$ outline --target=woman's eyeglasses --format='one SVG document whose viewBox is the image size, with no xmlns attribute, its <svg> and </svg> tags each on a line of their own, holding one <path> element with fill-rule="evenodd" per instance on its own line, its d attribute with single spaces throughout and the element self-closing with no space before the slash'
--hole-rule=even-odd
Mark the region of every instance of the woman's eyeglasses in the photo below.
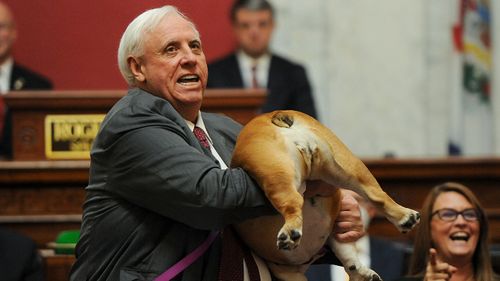
<svg viewBox="0 0 500 281">
<path fill-rule="evenodd" d="M 478 221 L 479 217 L 478 212 L 474 209 L 466 209 L 460 212 L 456 210 L 447 208 L 443 208 L 445 209 L 440 209 L 433 212 L 432 215 L 433 216 L 437 214 L 438 216 L 441 220 L 449 222 L 453 221 L 457 219 L 458 215 L 462 215 L 463 218 L 467 221 Z"/>
</svg>

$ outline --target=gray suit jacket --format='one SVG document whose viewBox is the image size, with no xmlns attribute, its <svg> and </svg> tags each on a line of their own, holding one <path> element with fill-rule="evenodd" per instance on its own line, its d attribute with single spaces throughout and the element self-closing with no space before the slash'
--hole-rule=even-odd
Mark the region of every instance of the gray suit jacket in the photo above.
<svg viewBox="0 0 500 281">
<path fill-rule="evenodd" d="M 132 89 L 110 111 L 103 122 L 91 152 L 91 163 L 89 184 L 86 189 L 87 195 L 84 205 L 81 237 L 76 250 L 77 261 L 72 269 L 71 280 L 151 280 L 188 254 L 205 240 L 210 230 L 220 229 L 226 225 L 249 218 L 275 212 L 260 189 L 242 169 L 221 170 L 212 155 L 206 155 L 184 120 L 167 101 L 138 89 Z M 233 148 L 241 126 L 227 117 L 203 112 L 203 119 L 214 146 L 225 162 L 229 165 Z M 220 239 L 218 239 L 204 255 L 184 271 L 176 280 L 216 280 L 220 253 Z"/>
</svg>

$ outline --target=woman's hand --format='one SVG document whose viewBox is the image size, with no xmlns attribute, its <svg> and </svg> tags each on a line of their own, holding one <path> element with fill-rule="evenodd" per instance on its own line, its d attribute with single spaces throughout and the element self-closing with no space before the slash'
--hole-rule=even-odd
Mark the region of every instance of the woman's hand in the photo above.
<svg viewBox="0 0 500 281">
<path fill-rule="evenodd" d="M 424 277 L 424 281 L 449 281 L 453 273 L 458 270 L 453 266 L 448 264 L 449 263 L 442 262 L 437 259 L 437 251 L 432 247 L 429 251 L 429 260 L 427 264 L 425 276 Z"/>
</svg>

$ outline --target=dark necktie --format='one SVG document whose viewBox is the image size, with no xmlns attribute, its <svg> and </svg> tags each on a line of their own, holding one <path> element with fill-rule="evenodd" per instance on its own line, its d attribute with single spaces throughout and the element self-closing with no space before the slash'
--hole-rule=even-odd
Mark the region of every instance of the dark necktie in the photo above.
<svg viewBox="0 0 500 281">
<path fill-rule="evenodd" d="M 255 65 L 254 64 L 251 68 L 252 76 L 252 88 L 257 89 L 255 88 L 259 88 L 259 84 L 257 78 L 257 66 Z"/>
<path fill-rule="evenodd" d="M 193 130 L 193 132 L 195 136 L 198 140 L 203 148 L 208 149 L 210 152 L 210 146 L 207 135 L 206 134 L 200 127 L 195 126 Z"/>
</svg>

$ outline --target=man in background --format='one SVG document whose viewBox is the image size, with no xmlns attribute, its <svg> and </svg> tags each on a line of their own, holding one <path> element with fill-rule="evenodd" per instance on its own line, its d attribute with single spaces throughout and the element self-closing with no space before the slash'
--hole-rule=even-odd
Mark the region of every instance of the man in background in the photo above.
<svg viewBox="0 0 500 281">
<path fill-rule="evenodd" d="M 355 242 L 356 248 L 361 262 L 378 273 L 382 280 L 387 281 L 395 280 L 406 274 L 405 262 L 406 248 L 403 244 L 371 236 L 367 232 L 371 221 L 375 216 L 377 211 L 373 204 L 372 204 L 356 193 L 350 190 L 343 190 L 344 194 L 352 196 L 359 204 L 363 223 L 366 235 L 365 235 Z M 347 276 L 343 267 L 327 264 L 313 264 L 306 274 L 309 280 L 322 281 L 345 281 Z"/>
<path fill-rule="evenodd" d="M 209 64 L 208 88 L 265 88 L 268 92 L 267 98 L 261 109 L 262 113 L 280 109 L 291 109 L 303 112 L 317 118 L 317 114 L 309 82 L 304 67 L 290 61 L 271 52 L 269 46 L 274 28 L 274 9 L 267 0 L 236 0 L 232 6 L 230 15 L 233 29 L 238 46 L 236 51 L 221 59 Z"/>
<path fill-rule="evenodd" d="M 39 254 L 35 242 L 30 238 L 4 228 L 0 227 L 0 280 L 5 281 L 44 281 L 44 270 L 41 256 Z"/>
<path fill-rule="evenodd" d="M 0 1 L 0 158 L 10 158 L 12 155 L 12 131 L 11 116 L 9 110 L 5 105 L 2 96 L 10 91 L 23 90 L 47 90 L 52 89 L 52 83 L 46 78 L 16 63 L 12 55 L 13 45 L 17 36 L 17 31 L 15 21 L 12 13 L 8 6 Z"/>
</svg>

